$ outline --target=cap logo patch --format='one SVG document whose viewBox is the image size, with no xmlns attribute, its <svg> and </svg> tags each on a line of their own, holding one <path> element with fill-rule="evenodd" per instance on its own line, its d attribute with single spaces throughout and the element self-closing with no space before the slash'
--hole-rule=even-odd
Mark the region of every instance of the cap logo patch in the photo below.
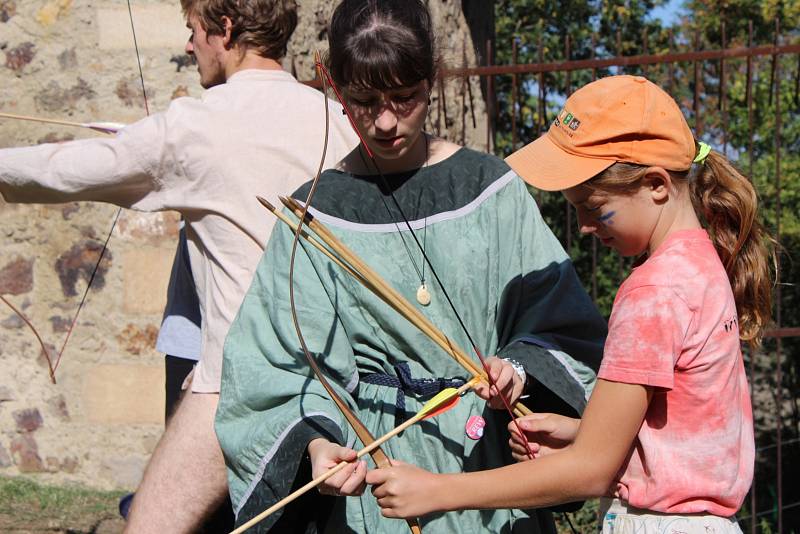
<svg viewBox="0 0 800 534">
<path fill-rule="evenodd" d="M 571 113 L 564 108 L 561 111 L 554 120 L 554 125 L 557 127 L 564 127 L 563 131 L 570 137 L 572 137 L 573 133 L 578 130 L 581 124 L 581 121 Z"/>
</svg>

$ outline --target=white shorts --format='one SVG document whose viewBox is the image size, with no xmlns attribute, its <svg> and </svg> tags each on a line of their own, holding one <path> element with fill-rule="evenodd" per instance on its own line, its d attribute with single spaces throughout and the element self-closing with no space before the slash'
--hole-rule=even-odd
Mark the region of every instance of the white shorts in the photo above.
<svg viewBox="0 0 800 534">
<path fill-rule="evenodd" d="M 618 499 L 611 499 L 603 498 L 600 503 L 601 530 L 602 534 L 742 534 L 742 530 L 734 518 L 726 518 L 713 515 L 701 514 L 671 515 L 633 508 Z"/>
</svg>

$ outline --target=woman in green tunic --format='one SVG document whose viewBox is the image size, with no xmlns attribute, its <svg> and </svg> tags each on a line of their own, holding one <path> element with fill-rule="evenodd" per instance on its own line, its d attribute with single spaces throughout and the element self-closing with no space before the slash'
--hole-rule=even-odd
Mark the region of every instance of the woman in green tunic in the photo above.
<svg viewBox="0 0 800 534">
<path fill-rule="evenodd" d="M 329 67 L 373 160 L 363 144 L 322 176 L 308 211 L 462 347 L 472 347 L 441 287 L 428 282 L 431 262 L 472 340 L 483 353 L 509 359 L 518 368 L 532 409 L 580 416 L 595 378 L 606 326 L 579 283 L 569 259 L 544 222 L 521 179 L 500 159 L 447 142 L 422 131 L 437 69 L 430 15 L 420 0 L 345 0 L 334 13 L 329 34 Z M 344 459 L 351 459 L 362 445 L 305 361 L 290 316 L 288 274 L 293 235 L 287 227 L 277 225 L 226 342 L 221 396 L 216 427 L 229 470 L 230 491 L 239 525 L 299 486 Z M 470 377 L 452 358 L 313 247 L 301 245 L 294 264 L 295 306 L 306 342 L 332 384 L 374 435 L 380 436 L 417 411 L 438 389 L 463 382 Z M 491 469 L 511 462 L 505 412 L 493 410 L 477 395 L 468 394 L 451 411 L 411 427 L 383 447 L 387 454 L 438 473 Z M 406 533 L 406 522 L 384 519 L 371 493 L 363 491 L 367 464 L 358 461 L 322 485 L 313 510 L 294 508 L 260 523 L 259 529 L 368 533 Z M 540 510 L 471 510 L 419 518 L 427 532 L 555 532 L 549 511 Z M 301 203 L 307 198 L 310 183 L 291 195 Z"/>
</svg>

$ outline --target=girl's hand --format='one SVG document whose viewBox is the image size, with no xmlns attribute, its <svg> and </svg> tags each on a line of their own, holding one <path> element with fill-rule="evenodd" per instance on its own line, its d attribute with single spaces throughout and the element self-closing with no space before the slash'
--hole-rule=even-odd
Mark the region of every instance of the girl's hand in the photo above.
<svg viewBox="0 0 800 534">
<path fill-rule="evenodd" d="M 501 393 L 512 407 L 521 395 L 525 385 L 522 379 L 509 362 L 494 356 L 486 359 L 486 364 L 490 376 L 494 382 L 494 386 L 490 386 L 483 381 L 474 388 L 475 393 L 487 401 L 489 406 L 495 409 L 504 409 L 504 405 L 499 393 Z"/>
<path fill-rule="evenodd" d="M 440 511 L 438 506 L 444 490 L 440 489 L 442 477 L 415 466 L 396 460 L 392 460 L 392 467 L 377 469 L 369 471 L 366 478 L 368 484 L 373 486 L 372 491 L 381 509 L 381 513 L 388 518 L 416 518 L 435 511 Z"/>
<path fill-rule="evenodd" d="M 316 478 L 335 466 L 342 461 L 353 461 L 352 467 L 347 467 L 318 486 L 318 490 L 321 494 L 340 496 L 357 496 L 363 493 L 366 485 L 365 480 L 367 470 L 366 461 L 355 462 L 356 456 L 356 451 L 329 441 L 323 438 L 318 438 L 310 441 L 307 448 L 312 464 L 312 478 Z"/>
<path fill-rule="evenodd" d="M 524 461 L 529 459 L 526 441 L 536 456 L 552 454 L 571 445 L 577 435 L 580 424 L 580 420 L 556 414 L 546 413 L 538 413 L 518 418 L 517 421 L 525 434 L 524 438 L 520 436 L 514 422 L 509 423 L 508 428 L 511 435 L 509 443 L 514 459 L 518 461 Z"/>
</svg>

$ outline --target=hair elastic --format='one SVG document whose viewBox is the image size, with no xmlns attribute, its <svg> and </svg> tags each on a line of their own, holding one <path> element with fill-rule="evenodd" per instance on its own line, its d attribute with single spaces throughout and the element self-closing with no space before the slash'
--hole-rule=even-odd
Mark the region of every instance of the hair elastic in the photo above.
<svg viewBox="0 0 800 534">
<path fill-rule="evenodd" d="M 702 165 L 704 164 L 708 156 L 711 151 L 711 146 L 701 141 L 698 141 L 698 149 L 697 154 L 692 163 L 698 163 Z"/>
</svg>

